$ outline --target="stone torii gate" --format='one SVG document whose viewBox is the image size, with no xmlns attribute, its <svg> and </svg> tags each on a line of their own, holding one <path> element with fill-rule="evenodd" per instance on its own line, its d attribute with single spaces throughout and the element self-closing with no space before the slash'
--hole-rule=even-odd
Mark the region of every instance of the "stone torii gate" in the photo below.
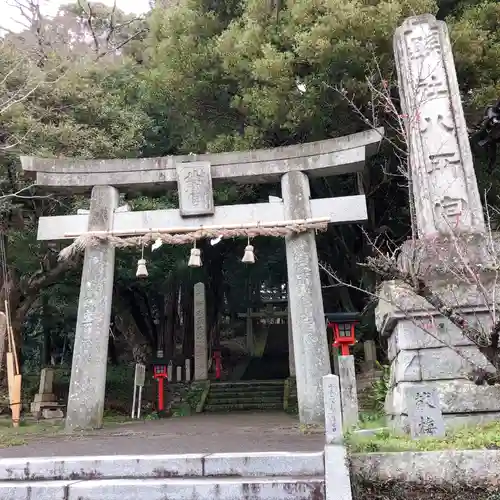
<svg viewBox="0 0 500 500">
<path fill-rule="evenodd" d="M 153 158 L 100 160 L 21 158 L 23 170 L 36 179 L 36 184 L 48 190 L 78 193 L 91 193 L 89 214 L 47 217 L 39 218 L 38 240 L 63 240 L 94 231 L 107 231 L 114 235 L 148 234 L 152 228 L 175 227 L 198 229 L 202 226 L 214 226 L 323 218 L 334 224 L 363 222 L 367 219 L 366 201 L 364 195 L 310 200 L 309 177 L 324 177 L 362 171 L 366 158 L 375 153 L 384 131 L 377 129 L 335 139 L 266 150 Z M 115 248 L 107 241 L 85 249 L 66 423 L 66 430 L 101 427 L 104 403 L 109 327 L 113 285 Z M 325 326 L 323 303 L 314 230 L 285 237 L 289 289 L 300 420 L 304 424 L 322 423 L 324 412 L 321 377 L 331 372 Z M 281 183 L 283 202 L 225 206 L 214 206 L 211 181 L 230 181 L 240 183 Z M 171 189 L 179 189 L 180 209 L 133 212 L 118 206 L 120 191 Z"/>
</svg>

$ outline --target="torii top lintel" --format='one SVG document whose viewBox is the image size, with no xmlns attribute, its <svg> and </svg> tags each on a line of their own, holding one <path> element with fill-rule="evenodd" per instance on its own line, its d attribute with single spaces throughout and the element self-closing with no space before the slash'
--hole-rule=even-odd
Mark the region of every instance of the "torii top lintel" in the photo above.
<svg viewBox="0 0 500 500">
<path fill-rule="evenodd" d="M 211 167 L 211 177 L 215 182 L 224 180 L 241 183 L 257 183 L 278 182 L 281 176 L 287 172 L 297 170 L 306 172 L 310 177 L 323 177 L 358 172 L 363 169 L 365 159 L 375 153 L 384 134 L 383 127 L 346 136 L 315 142 L 270 149 L 212 154 L 158 157 L 153 158 L 119 159 L 102 160 L 98 159 L 84 160 L 77 158 L 56 159 L 21 156 L 22 167 L 25 172 L 36 179 L 36 184 L 48 188 L 76 192 L 88 191 L 95 185 L 110 185 L 122 189 L 147 189 L 155 186 L 175 187 L 177 180 L 176 165 L 185 162 L 208 162 Z"/>
</svg>

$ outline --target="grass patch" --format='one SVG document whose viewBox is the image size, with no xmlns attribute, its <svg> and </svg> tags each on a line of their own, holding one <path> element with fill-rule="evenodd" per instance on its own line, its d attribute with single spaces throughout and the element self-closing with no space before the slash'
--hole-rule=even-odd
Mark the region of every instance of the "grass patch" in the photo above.
<svg viewBox="0 0 500 500">
<path fill-rule="evenodd" d="M 445 438 L 425 438 L 417 440 L 413 440 L 408 436 L 399 436 L 385 430 L 370 436 L 362 436 L 351 433 L 346 435 L 346 442 L 351 453 L 384 452 L 419 451 L 433 451 L 451 449 L 463 450 L 472 449 L 500 449 L 500 422 L 492 422 L 484 425 L 458 428 L 448 430 Z"/>
<path fill-rule="evenodd" d="M 384 414 L 378 413 L 364 412 L 359 413 L 359 423 L 357 427 L 359 429 L 372 429 L 384 427 L 386 426 L 386 418 Z"/>
<path fill-rule="evenodd" d="M 10 419 L 2 419 L 0 422 L 0 448 L 4 448 L 13 446 L 17 446 L 25 444 L 31 439 L 38 437 L 49 437 L 57 434 L 63 430 L 63 423 L 59 422 L 44 421 L 42 422 L 21 422 L 18 428 L 13 428 Z"/>
<path fill-rule="evenodd" d="M 39 421 L 31 420 L 22 420 L 18 428 L 13 428 L 10 418 L 2 418 L 0 421 L 0 449 L 14 446 L 18 446 L 26 444 L 30 441 L 45 438 L 55 437 L 63 433 L 64 429 L 64 421 L 58 420 L 43 420 Z M 133 420 L 122 415 L 109 414 L 104 416 L 104 428 L 111 428 L 129 423 L 134 423 L 143 421 Z"/>
</svg>

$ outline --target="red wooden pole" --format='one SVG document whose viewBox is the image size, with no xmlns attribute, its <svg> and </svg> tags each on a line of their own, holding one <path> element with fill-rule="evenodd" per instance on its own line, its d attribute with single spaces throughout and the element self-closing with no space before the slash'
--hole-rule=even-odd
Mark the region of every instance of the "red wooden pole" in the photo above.
<svg viewBox="0 0 500 500">
<path fill-rule="evenodd" d="M 158 380 L 158 403 L 159 411 L 163 411 L 164 409 L 164 381 L 163 377 L 159 377 Z"/>
</svg>

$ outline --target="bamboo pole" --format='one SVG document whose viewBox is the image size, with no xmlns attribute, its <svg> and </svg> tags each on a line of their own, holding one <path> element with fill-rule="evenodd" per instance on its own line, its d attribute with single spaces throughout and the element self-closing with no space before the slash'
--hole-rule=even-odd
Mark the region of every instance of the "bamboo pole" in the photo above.
<svg viewBox="0 0 500 500">
<path fill-rule="evenodd" d="M 151 233 L 166 234 L 171 234 L 186 233 L 206 230 L 207 231 L 239 229 L 265 228 L 282 227 L 297 225 L 324 223 L 330 222 L 330 217 L 313 218 L 262 222 L 255 222 L 239 224 L 211 225 L 189 226 L 185 226 L 165 228 L 149 228 L 145 230 L 131 230 L 91 231 L 83 233 L 65 233 L 63 237 L 70 238 L 76 238 L 80 236 L 126 236 L 143 235 Z"/>
</svg>

